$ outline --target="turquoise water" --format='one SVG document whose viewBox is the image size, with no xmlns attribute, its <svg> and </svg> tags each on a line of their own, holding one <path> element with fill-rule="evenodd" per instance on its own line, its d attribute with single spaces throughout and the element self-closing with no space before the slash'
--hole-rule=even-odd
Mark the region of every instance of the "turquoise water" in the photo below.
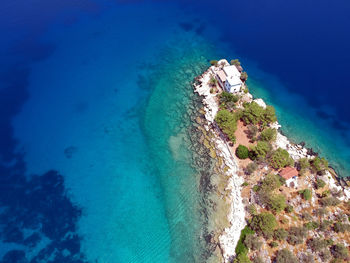
<svg viewBox="0 0 350 263">
<path fill-rule="evenodd" d="M 27 173 L 42 173 L 50 169 L 57 169 L 63 174 L 69 198 L 82 208 L 82 216 L 77 225 L 77 232 L 81 238 L 81 251 L 90 262 L 187 262 L 201 262 L 205 245 L 201 237 L 204 222 L 201 218 L 201 214 L 198 170 L 193 165 L 189 130 L 191 123 L 189 106 L 193 104 L 191 81 L 207 67 L 207 62 L 213 55 L 213 47 L 197 34 L 185 31 L 170 19 L 169 15 L 178 16 L 175 5 L 164 5 L 165 10 L 169 9 L 168 14 L 159 14 L 151 5 L 135 10 L 128 6 L 107 11 L 97 19 L 84 19 L 69 27 L 56 26 L 41 41 L 55 41 L 56 49 L 50 57 L 33 65 L 29 85 L 30 96 L 19 115 L 14 120 L 15 136 L 20 142 L 19 149 L 26 152 Z M 137 21 L 127 18 L 132 11 L 138 17 Z M 36 251 L 27 253 L 34 256 Z M 142 25 L 144 31 L 137 30 Z"/>
<path fill-rule="evenodd" d="M 254 20 L 249 16 L 240 17 L 240 23 L 227 23 L 231 16 L 212 16 L 213 11 L 210 5 L 178 4 L 168 1 L 120 1 L 116 4 L 87 1 L 74 2 L 62 0 L 48 4 L 26 3 L 5 5 L 0 30 L 4 30 L 5 41 L 1 45 L 2 62 L 0 66 L 1 134 L 0 160 L 1 184 L 0 198 L 1 212 L 0 220 L 1 234 L 0 258 L 4 256 L 4 262 L 17 262 L 25 258 L 34 262 L 212 262 L 215 248 L 207 242 L 216 226 L 210 221 L 211 207 L 215 206 L 209 196 L 212 161 L 200 143 L 194 121 L 199 105 L 199 98 L 192 92 L 191 81 L 209 66 L 210 59 L 239 57 L 250 78 L 248 84 L 253 95 L 264 99 L 275 106 L 284 132 L 296 142 L 303 141 L 328 158 L 333 166 L 343 175 L 347 175 L 349 158 L 348 129 L 336 129 L 331 122 L 337 119 L 335 110 L 329 106 L 312 107 L 306 100 L 295 94 L 276 76 L 257 66 L 270 54 L 257 49 L 256 35 L 242 25 L 244 19 Z M 329 118 L 319 118 L 319 110 L 332 112 Z M 249 56 L 255 52 L 262 55 L 258 64 Z M 227 26 L 238 34 L 227 34 Z M 238 37 L 245 32 L 253 38 Z M 219 7 L 231 7 L 231 3 L 226 5 L 215 5 Z"/>
</svg>

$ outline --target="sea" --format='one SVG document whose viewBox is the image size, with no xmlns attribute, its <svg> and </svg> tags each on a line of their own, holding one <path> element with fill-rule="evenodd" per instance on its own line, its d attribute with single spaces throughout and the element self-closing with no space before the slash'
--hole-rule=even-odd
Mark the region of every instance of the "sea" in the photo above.
<svg viewBox="0 0 350 263">
<path fill-rule="evenodd" d="M 155 0 L 14 0 L 0 3 L 0 227 L 0 262 L 81 262 L 104 263 L 144 262 L 210 262 L 215 249 L 208 244 L 212 231 L 208 225 L 212 203 L 206 199 L 213 161 L 200 143 L 195 119 L 201 106 L 199 97 L 193 93 L 193 79 L 207 68 L 210 60 L 224 58 L 229 60 L 238 58 L 249 75 L 248 86 L 251 93 L 275 107 L 283 133 L 296 143 L 303 142 L 327 160 L 341 177 L 350 176 L 350 109 L 349 105 L 350 15 L 350 2 L 345 0 L 288 0 L 284 1 L 190 0 L 159 1 Z"/>
</svg>

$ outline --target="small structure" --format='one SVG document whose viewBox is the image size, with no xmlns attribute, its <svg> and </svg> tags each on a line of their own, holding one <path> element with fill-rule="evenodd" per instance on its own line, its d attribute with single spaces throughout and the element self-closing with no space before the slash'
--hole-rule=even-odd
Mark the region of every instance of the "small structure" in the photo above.
<svg viewBox="0 0 350 263">
<path fill-rule="evenodd" d="M 298 170 L 294 168 L 289 166 L 284 168 L 279 172 L 279 175 L 286 180 L 286 185 L 289 187 L 295 187 L 299 186 L 297 184 Z"/>
<path fill-rule="evenodd" d="M 229 65 L 231 66 L 226 66 L 221 70 L 216 73 L 216 76 L 219 84 L 222 88 L 228 92 L 234 93 L 235 92 L 239 92 L 243 83 L 240 78 L 241 74 L 235 65 Z"/>
</svg>

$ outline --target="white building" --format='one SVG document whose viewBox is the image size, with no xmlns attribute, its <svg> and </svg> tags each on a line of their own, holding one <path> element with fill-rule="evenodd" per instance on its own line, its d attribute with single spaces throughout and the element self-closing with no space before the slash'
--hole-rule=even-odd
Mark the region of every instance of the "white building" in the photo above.
<svg viewBox="0 0 350 263">
<path fill-rule="evenodd" d="M 228 66 L 226 66 L 216 74 L 220 86 L 228 92 L 234 93 L 235 92 L 239 92 L 243 83 L 242 82 L 240 78 L 241 74 L 238 70 L 236 66 L 232 65 Z"/>
</svg>

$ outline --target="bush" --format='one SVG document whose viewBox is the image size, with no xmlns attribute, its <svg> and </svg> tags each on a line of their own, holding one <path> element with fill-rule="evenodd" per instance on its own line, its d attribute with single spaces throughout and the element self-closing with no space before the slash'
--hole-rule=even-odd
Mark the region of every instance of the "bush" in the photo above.
<svg viewBox="0 0 350 263">
<path fill-rule="evenodd" d="M 263 159 L 265 158 L 267 154 L 271 152 L 272 148 L 271 144 L 267 142 L 263 141 L 259 141 L 255 147 L 254 145 L 251 149 L 251 151 L 249 156 L 252 160 L 261 159 L 259 158 Z"/>
<path fill-rule="evenodd" d="M 322 232 L 329 230 L 328 229 L 332 224 L 333 223 L 327 220 L 324 220 L 320 222 L 319 227 L 319 231 L 323 231 Z"/>
<path fill-rule="evenodd" d="M 324 217 L 325 214 L 326 216 L 327 210 L 327 209 L 322 207 L 321 208 L 317 208 L 315 211 L 315 215 L 319 217 Z"/>
<path fill-rule="evenodd" d="M 242 120 L 247 124 L 261 124 L 264 128 L 267 124 L 275 122 L 277 119 L 275 112 L 275 109 L 271 106 L 267 106 L 266 109 L 265 109 L 253 101 L 253 102 L 244 104 L 244 108 L 242 116 Z"/>
<path fill-rule="evenodd" d="M 306 170 L 310 168 L 310 164 L 308 158 L 302 158 L 300 159 L 299 159 L 298 163 L 298 167 L 300 171 L 300 174 L 303 174 Z"/>
<path fill-rule="evenodd" d="M 251 263 L 251 262 L 248 256 L 246 255 L 248 254 L 242 253 L 240 255 L 239 253 L 233 262 L 236 263 Z"/>
<path fill-rule="evenodd" d="M 327 241 L 323 239 L 319 238 L 311 238 L 313 239 L 309 239 L 307 242 L 308 247 L 314 251 L 315 252 L 319 252 L 326 248 L 328 245 Z"/>
<path fill-rule="evenodd" d="M 330 191 L 328 190 L 326 190 L 322 192 L 321 196 L 322 198 L 327 197 L 330 195 Z"/>
<path fill-rule="evenodd" d="M 290 166 L 293 165 L 294 161 L 293 160 L 289 155 L 289 153 L 285 150 L 281 148 L 279 148 L 273 152 L 269 160 L 270 165 L 274 168 L 277 169 L 283 168 L 284 167 L 288 165 Z"/>
<path fill-rule="evenodd" d="M 241 64 L 238 59 L 233 59 L 235 60 L 231 60 L 230 63 L 231 65 L 240 66 Z"/>
<path fill-rule="evenodd" d="M 292 226 L 289 230 L 289 235 L 287 239 L 287 242 L 292 245 L 295 245 L 303 243 L 303 241 L 306 237 L 307 235 L 307 229 L 304 227 L 296 227 Z"/>
<path fill-rule="evenodd" d="M 278 247 L 278 243 L 274 241 L 273 241 L 269 244 L 271 248 L 273 248 Z"/>
<path fill-rule="evenodd" d="M 274 211 L 275 212 L 279 212 L 283 211 L 286 207 L 286 199 L 284 195 L 282 194 L 278 194 L 280 195 L 274 195 L 270 196 L 270 197 L 267 204 L 268 208 Z"/>
<path fill-rule="evenodd" d="M 246 81 L 248 78 L 248 74 L 246 72 L 242 72 L 240 77 L 242 81 Z"/>
<path fill-rule="evenodd" d="M 255 258 L 254 256 L 253 262 L 256 263 L 264 263 L 265 262 L 260 256 L 256 256 Z"/>
<path fill-rule="evenodd" d="M 326 184 L 322 179 L 317 179 L 316 181 L 316 185 L 317 189 L 319 189 L 323 188 Z"/>
<path fill-rule="evenodd" d="M 208 84 L 210 86 L 216 86 L 218 82 L 216 78 L 213 76 L 212 76 L 209 81 Z"/>
<path fill-rule="evenodd" d="M 326 198 L 322 198 L 320 201 L 320 203 L 324 206 L 335 206 L 339 204 L 340 202 L 341 201 L 334 197 L 324 197 Z"/>
<path fill-rule="evenodd" d="M 262 242 L 258 239 L 260 238 L 256 237 L 252 234 L 248 234 L 245 238 L 244 240 L 244 244 L 251 250 L 257 250 L 261 248 L 262 244 Z"/>
<path fill-rule="evenodd" d="M 313 219 L 311 215 L 309 213 L 305 212 L 304 211 L 301 215 L 301 218 L 306 221 L 309 221 Z"/>
<path fill-rule="evenodd" d="M 250 175 L 256 171 L 258 167 L 258 165 L 254 162 L 252 162 L 248 164 L 245 169 L 245 173 L 248 175 Z"/>
<path fill-rule="evenodd" d="M 274 232 L 274 236 L 273 234 L 275 240 L 281 241 L 286 240 L 287 236 L 288 236 L 288 232 L 284 229 L 282 228 L 278 228 L 280 229 L 276 229 Z"/>
<path fill-rule="evenodd" d="M 322 262 L 328 262 L 331 258 L 332 257 L 330 252 L 327 248 L 327 250 L 322 251 L 319 253 L 320 259 L 321 257 Z"/>
<path fill-rule="evenodd" d="M 257 214 L 257 210 L 254 204 L 250 204 L 247 208 L 248 213 L 252 215 L 256 215 Z"/>
<path fill-rule="evenodd" d="M 290 251 L 287 249 L 282 249 L 277 252 L 276 259 L 276 263 L 298 263 L 298 261 L 294 254 Z"/>
<path fill-rule="evenodd" d="M 218 61 L 216 60 L 211 60 L 210 63 L 211 65 L 218 66 Z"/>
<path fill-rule="evenodd" d="M 268 174 L 261 182 L 260 189 L 267 192 L 270 192 L 281 187 L 282 183 L 281 178 L 279 175 L 273 174 Z"/>
<path fill-rule="evenodd" d="M 310 221 L 312 222 L 308 222 L 304 224 L 305 228 L 309 230 L 317 229 L 319 226 L 319 224 L 315 221 Z"/>
<path fill-rule="evenodd" d="M 265 236 L 269 236 L 273 234 L 273 231 L 276 227 L 277 226 L 277 222 L 274 216 L 270 213 L 265 212 L 257 215 L 254 215 L 250 223 L 250 227 L 257 232 Z"/>
<path fill-rule="evenodd" d="M 348 258 L 348 249 L 342 244 L 337 244 L 332 247 L 332 253 L 335 258 L 340 259 L 347 260 Z"/>
<path fill-rule="evenodd" d="M 236 150 L 235 152 L 236 156 L 240 159 L 247 159 L 248 157 L 249 151 L 247 147 L 243 145 L 239 145 Z"/>
<path fill-rule="evenodd" d="M 305 254 L 307 253 L 302 253 L 300 257 L 300 262 L 303 263 L 311 263 L 315 262 L 314 259 L 313 255 L 309 253 Z"/>
<path fill-rule="evenodd" d="M 247 254 L 248 250 L 249 249 L 245 246 L 244 241 L 247 235 L 256 233 L 251 229 L 247 225 L 241 232 L 240 238 L 236 246 L 235 251 L 236 255 L 243 254 Z"/>
<path fill-rule="evenodd" d="M 336 222 L 334 225 L 334 231 L 338 233 L 342 233 L 350 231 L 350 225 L 348 224 L 344 224 L 340 222 Z"/>
<path fill-rule="evenodd" d="M 293 206 L 289 205 L 287 205 L 285 209 L 286 214 L 287 213 L 289 213 L 293 212 L 294 209 Z"/>
<path fill-rule="evenodd" d="M 235 142 L 235 134 L 234 134 L 237 128 L 237 119 L 235 114 L 230 112 L 230 111 L 223 109 L 225 110 L 220 110 L 217 114 L 215 118 L 215 120 L 222 132 L 225 133 L 232 142 Z"/>
<path fill-rule="evenodd" d="M 236 103 L 239 99 L 239 97 L 231 93 L 224 91 L 219 95 L 219 98 L 220 104 L 225 104 L 231 102 Z"/>
<path fill-rule="evenodd" d="M 323 173 L 327 168 L 328 170 L 328 162 L 325 158 L 315 157 L 315 158 L 311 160 L 311 164 L 313 171 L 319 173 Z"/>
<path fill-rule="evenodd" d="M 300 190 L 299 193 L 303 198 L 303 199 L 308 201 L 309 200 L 310 200 L 312 196 L 312 192 L 308 189 L 303 189 L 305 190 Z"/>
<path fill-rule="evenodd" d="M 272 128 L 267 128 L 261 132 L 260 137 L 261 140 L 270 142 L 275 141 L 277 134 L 277 130 Z"/>
</svg>

